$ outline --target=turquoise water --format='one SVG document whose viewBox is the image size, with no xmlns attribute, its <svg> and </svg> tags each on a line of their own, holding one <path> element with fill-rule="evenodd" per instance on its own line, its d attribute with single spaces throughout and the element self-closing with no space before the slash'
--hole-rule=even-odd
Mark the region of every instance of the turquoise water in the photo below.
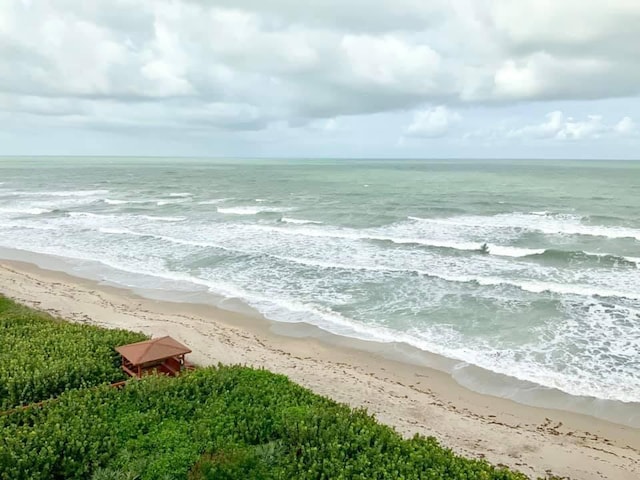
<svg viewBox="0 0 640 480">
<path fill-rule="evenodd" d="M 0 159 L 0 246 L 101 263 L 111 268 L 105 279 L 128 286 L 211 293 L 241 299 L 271 319 L 283 322 L 308 322 L 336 334 L 383 342 L 397 341 L 492 371 L 577 395 L 630 402 L 640 399 L 640 162 L 500 161 L 370 161 L 127 159 Z"/>
</svg>

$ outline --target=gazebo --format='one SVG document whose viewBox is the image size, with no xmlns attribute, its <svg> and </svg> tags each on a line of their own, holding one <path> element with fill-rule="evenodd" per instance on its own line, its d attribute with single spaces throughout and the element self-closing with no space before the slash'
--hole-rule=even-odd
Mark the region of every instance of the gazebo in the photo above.
<svg viewBox="0 0 640 480">
<path fill-rule="evenodd" d="M 185 360 L 185 355 L 192 352 L 189 348 L 169 336 L 162 337 L 121 346 L 114 349 L 122 356 L 122 368 L 128 375 L 139 378 L 146 374 L 156 372 L 171 376 L 179 374 L 184 368 L 188 366 Z"/>
</svg>

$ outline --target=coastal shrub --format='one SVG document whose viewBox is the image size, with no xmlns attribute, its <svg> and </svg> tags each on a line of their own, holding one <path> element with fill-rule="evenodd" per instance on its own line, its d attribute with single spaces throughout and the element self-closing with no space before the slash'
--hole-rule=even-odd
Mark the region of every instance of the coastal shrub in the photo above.
<svg viewBox="0 0 640 480">
<path fill-rule="evenodd" d="M 75 324 L 54 318 L 47 314 L 20 305 L 0 295 L 0 411 L 16 406 L 51 398 L 69 389 L 82 388 L 124 379 L 119 363 L 119 357 L 113 347 L 146 339 L 143 334 L 122 330 L 111 330 L 87 325 Z"/>
<path fill-rule="evenodd" d="M 363 409 L 353 410 L 292 383 L 284 376 L 240 366 L 223 366 L 198 369 L 175 378 L 153 376 L 128 381 L 120 390 L 105 383 L 123 378 L 113 346 L 145 339 L 141 334 L 67 323 L 0 298 L 0 401 L 4 407 L 50 398 L 47 402 L 0 412 L 0 480 L 43 479 L 143 480 L 276 479 L 439 479 L 522 480 L 526 476 L 479 461 L 463 458 L 440 446 L 434 438 L 415 437 L 406 441 L 389 427 L 380 424 Z"/>
<path fill-rule="evenodd" d="M 0 416 L 0 479 L 27 479 L 136 478 L 141 480 L 166 478 L 191 480 L 229 478 L 274 479 L 489 479 L 513 480 L 526 479 L 524 475 L 492 466 L 484 461 L 465 459 L 440 446 L 435 439 L 418 436 L 406 441 L 392 429 L 378 423 L 363 410 L 354 410 L 313 393 L 291 382 L 284 376 L 240 366 L 225 367 L 199 369 L 176 378 L 153 376 L 128 382 L 120 391 L 105 385 L 89 389 L 67 391 L 46 404 Z"/>
<path fill-rule="evenodd" d="M 227 447 L 212 454 L 206 454 L 195 464 L 188 476 L 189 480 L 231 480 L 242 479 L 267 480 L 275 478 L 275 473 L 261 457 L 257 449 L 245 447 Z"/>
</svg>

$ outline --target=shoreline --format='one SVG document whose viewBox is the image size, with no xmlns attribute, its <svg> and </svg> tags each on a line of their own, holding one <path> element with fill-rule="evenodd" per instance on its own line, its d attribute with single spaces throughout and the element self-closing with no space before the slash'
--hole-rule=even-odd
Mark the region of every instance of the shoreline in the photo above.
<svg viewBox="0 0 640 480">
<path fill-rule="evenodd" d="M 367 352 L 414 367 L 425 367 L 446 373 L 456 384 L 476 393 L 511 400 L 524 405 L 581 414 L 630 427 L 640 429 L 640 402 L 630 402 L 575 395 L 510 375 L 494 371 L 457 359 L 422 349 L 401 340 L 386 341 L 378 338 L 361 337 L 357 332 L 350 330 L 345 332 L 330 325 L 319 325 L 308 321 L 290 322 L 268 318 L 241 298 L 223 296 L 189 279 L 182 280 L 129 270 L 92 260 L 0 247 L 0 259 L 13 260 L 35 265 L 46 270 L 66 273 L 75 278 L 91 280 L 102 286 L 111 286 L 148 299 L 166 300 L 181 304 L 213 306 L 224 311 L 239 313 L 252 319 L 244 326 L 250 329 L 256 324 L 265 325 L 271 333 L 290 338 L 313 338 L 331 347 L 341 346 Z"/>
<path fill-rule="evenodd" d="M 142 331 L 152 335 L 172 335 L 192 348 L 191 361 L 202 364 L 246 364 L 284 374 L 296 382 L 318 393 L 355 407 L 365 407 L 382 422 L 391 425 L 406 437 L 415 433 L 435 436 L 442 444 L 463 455 L 509 466 L 531 476 L 553 474 L 583 479 L 599 478 L 628 479 L 640 477 L 640 429 L 616 424 L 578 413 L 524 405 L 507 399 L 474 392 L 460 385 L 446 372 L 389 358 L 370 342 L 343 337 L 337 341 L 318 328 L 315 336 L 307 327 L 296 324 L 278 324 L 241 311 L 234 311 L 208 305 L 146 298 L 124 288 L 109 286 L 17 260 L 0 260 L 0 292 L 25 304 L 73 321 Z"/>
</svg>

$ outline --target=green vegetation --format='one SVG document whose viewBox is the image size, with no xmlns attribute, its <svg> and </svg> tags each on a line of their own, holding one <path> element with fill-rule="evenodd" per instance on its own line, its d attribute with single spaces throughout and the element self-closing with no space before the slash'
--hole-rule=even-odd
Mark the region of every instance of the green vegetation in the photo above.
<svg viewBox="0 0 640 480">
<path fill-rule="evenodd" d="M 108 330 L 96 327 L 75 324 L 53 319 L 50 315 L 27 308 L 0 296 L 0 410 L 50 398 L 70 389 L 87 387 L 117 381 L 124 378 L 119 365 L 119 358 L 113 347 L 146 339 L 145 335 L 122 330 Z"/>
<path fill-rule="evenodd" d="M 239 366 L 198 369 L 177 378 L 153 377 L 130 381 L 121 389 L 103 385 L 79 389 L 83 382 L 70 382 L 71 389 L 46 403 L 0 414 L 0 479 L 91 479 L 95 480 L 154 479 L 216 480 L 227 479 L 479 479 L 521 480 L 525 475 L 496 468 L 483 461 L 465 459 L 438 445 L 435 439 L 417 436 L 406 441 L 389 427 L 379 424 L 363 410 L 354 410 L 313 393 L 291 382 L 285 376 Z M 24 322 L 23 334 L 44 340 L 45 332 L 69 332 L 61 337 L 70 349 L 74 343 L 103 348 L 98 339 L 123 334 L 88 327 L 61 324 L 3 300 L 0 321 L 17 342 L 20 323 Z M 69 365 L 75 357 L 94 362 L 95 372 L 109 372 L 116 364 L 110 354 L 89 356 L 87 347 L 80 347 L 67 357 L 68 349 L 48 350 L 60 365 Z M 3 379 L 28 385 L 27 377 L 39 368 L 21 369 L 14 367 Z M 32 348 L 41 357 L 41 343 L 29 340 L 22 348 Z M 108 381 L 114 378 L 107 374 L 83 380 L 87 386 L 102 378 Z M 29 354 L 19 357 L 30 366 Z M 87 332 L 84 340 L 77 331 Z M 50 370 L 50 376 L 63 370 Z"/>
<path fill-rule="evenodd" d="M 319 479 L 399 479 L 524 479 L 521 475 L 492 467 L 486 463 L 462 458 L 439 446 L 434 439 L 418 437 L 405 441 L 390 428 L 379 424 L 363 411 L 350 409 L 292 383 L 286 377 L 265 371 L 236 366 L 200 369 L 177 378 L 153 377 L 131 382 L 122 390 L 107 387 L 71 391 L 40 408 L 36 407 L 1 417 L 0 463 L 3 479 L 88 478 L 93 472 L 94 478 L 187 479 Z"/>
</svg>

